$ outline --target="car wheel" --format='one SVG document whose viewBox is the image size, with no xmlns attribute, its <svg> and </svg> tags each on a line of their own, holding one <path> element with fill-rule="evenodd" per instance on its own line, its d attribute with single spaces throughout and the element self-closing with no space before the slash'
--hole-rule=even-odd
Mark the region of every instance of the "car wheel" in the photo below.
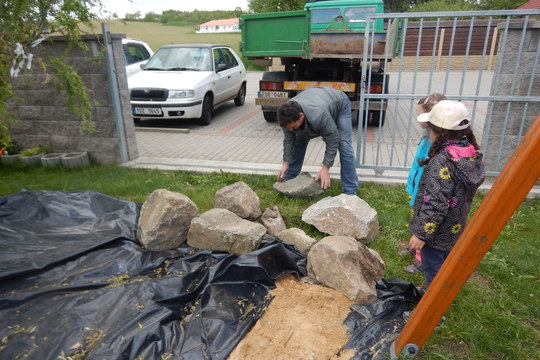
<svg viewBox="0 0 540 360">
<path fill-rule="evenodd" d="M 237 106 L 241 106 L 245 103 L 246 91 L 246 85 L 244 82 L 241 86 L 236 98 L 234 100 L 235 105 Z"/>
<path fill-rule="evenodd" d="M 268 122 L 276 122 L 277 120 L 277 114 L 276 112 L 264 111 L 263 110 L 263 115 L 264 119 Z"/>
<path fill-rule="evenodd" d="M 200 123 L 205 126 L 210 124 L 211 119 L 212 115 L 212 106 L 213 108 L 212 101 L 212 96 L 208 94 L 204 97 L 202 105 L 202 111 L 200 119 Z"/>
</svg>

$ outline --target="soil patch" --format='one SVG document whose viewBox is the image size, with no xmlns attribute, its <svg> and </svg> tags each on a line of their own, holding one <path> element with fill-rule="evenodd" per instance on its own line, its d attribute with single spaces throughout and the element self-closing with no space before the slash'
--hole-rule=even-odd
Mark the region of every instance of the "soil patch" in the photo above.
<svg viewBox="0 0 540 360">
<path fill-rule="evenodd" d="M 338 355 L 338 353 L 348 340 L 347 327 L 342 323 L 350 310 L 351 302 L 342 294 L 332 289 L 299 281 L 291 274 L 276 281 L 276 288 L 270 292 L 274 297 L 265 313 L 231 353 L 227 360 L 243 360 L 247 359 L 268 360 L 283 360 L 298 359 L 313 360 L 350 359 L 354 354 L 354 350 L 347 350 Z"/>
</svg>

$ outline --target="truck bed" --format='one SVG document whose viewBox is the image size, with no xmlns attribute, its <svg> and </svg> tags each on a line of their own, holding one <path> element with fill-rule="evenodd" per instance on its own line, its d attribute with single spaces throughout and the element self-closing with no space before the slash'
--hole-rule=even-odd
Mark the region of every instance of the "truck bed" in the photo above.
<svg viewBox="0 0 540 360">
<path fill-rule="evenodd" d="M 240 47 L 243 56 L 250 58 L 271 57 L 334 58 L 361 58 L 364 52 L 365 32 L 331 30 L 324 32 L 310 33 L 310 26 L 309 11 L 305 10 L 284 12 L 242 15 L 240 22 L 242 36 Z M 374 59 L 391 56 L 385 54 L 386 32 L 374 33 L 374 39 L 370 39 L 370 44 L 373 44 Z"/>
</svg>

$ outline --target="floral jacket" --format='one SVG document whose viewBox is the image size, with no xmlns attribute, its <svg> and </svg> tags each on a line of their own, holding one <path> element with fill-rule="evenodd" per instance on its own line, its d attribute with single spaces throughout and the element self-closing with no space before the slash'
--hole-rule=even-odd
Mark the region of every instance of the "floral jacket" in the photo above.
<svg viewBox="0 0 540 360">
<path fill-rule="evenodd" d="M 447 146 L 431 159 L 425 166 L 413 207 L 413 216 L 409 223 L 409 231 L 431 247 L 443 251 L 450 251 L 463 231 L 470 211 L 473 198 L 479 186 L 484 182 L 485 172 L 482 155 L 476 152 L 473 146 L 465 142 L 455 142 Z"/>
</svg>

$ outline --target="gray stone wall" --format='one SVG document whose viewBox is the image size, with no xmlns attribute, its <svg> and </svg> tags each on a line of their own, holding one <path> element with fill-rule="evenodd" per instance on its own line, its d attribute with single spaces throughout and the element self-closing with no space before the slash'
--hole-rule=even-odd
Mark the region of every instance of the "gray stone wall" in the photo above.
<svg viewBox="0 0 540 360">
<path fill-rule="evenodd" d="M 106 64 L 103 38 L 99 36 L 84 36 L 83 38 L 90 51 L 84 51 L 77 47 L 70 49 L 66 61 L 69 65 L 74 65 L 76 70 L 81 76 L 88 90 L 90 102 L 93 106 L 92 113 L 96 128 L 96 133 L 81 132 L 80 128 L 81 120 L 67 108 L 65 94 L 56 90 L 54 84 L 54 76 L 50 70 L 39 66 L 41 58 L 46 62 L 48 57 L 60 55 L 66 48 L 67 44 L 63 36 L 55 36 L 32 49 L 33 58 L 32 69 L 23 71 L 21 75 L 12 79 L 15 96 L 9 103 L 9 108 L 17 120 L 12 129 L 13 142 L 21 149 L 33 148 L 41 144 L 52 152 L 88 152 L 91 159 L 99 164 L 112 164 L 122 162 L 119 135 L 116 125 Z M 127 161 L 136 159 L 138 155 L 134 126 L 131 114 L 124 55 L 122 43 L 123 34 L 111 34 L 111 41 L 121 102 L 123 122 L 128 157 Z"/>
<path fill-rule="evenodd" d="M 502 40 L 499 44 L 499 55 L 501 62 L 495 75 L 495 79 L 499 76 L 499 81 L 494 81 L 491 90 L 491 96 L 516 96 L 521 97 L 532 96 L 536 97 L 540 96 L 540 63 L 534 63 L 537 56 L 540 33 L 540 21 L 530 21 L 527 25 L 521 55 L 519 51 L 523 30 L 523 21 L 510 23 L 504 52 L 502 52 Z M 484 139 L 484 159 L 487 171 L 500 172 L 540 112 L 540 103 L 536 102 L 512 101 L 494 101 L 490 126 L 486 124 Z M 504 31 L 504 24 L 499 24 L 500 32 Z"/>
</svg>

